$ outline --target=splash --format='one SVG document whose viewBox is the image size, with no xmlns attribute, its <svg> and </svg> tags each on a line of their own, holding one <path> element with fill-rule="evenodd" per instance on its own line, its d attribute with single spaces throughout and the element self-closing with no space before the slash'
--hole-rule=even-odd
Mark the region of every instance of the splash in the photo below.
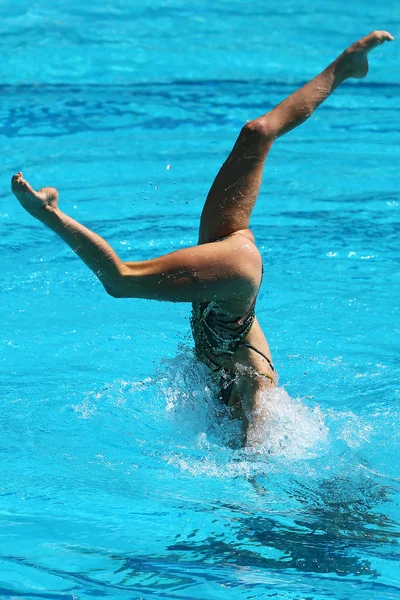
<svg viewBox="0 0 400 600">
<path fill-rule="evenodd" d="M 264 392 L 260 397 L 260 411 L 265 415 L 250 432 L 249 436 L 251 443 L 250 451 L 260 452 L 267 455 L 279 456 L 289 459 L 304 459 L 317 457 L 324 449 L 328 440 L 328 429 L 325 423 L 323 414 L 318 406 L 310 407 L 301 399 L 291 397 L 284 388 L 278 388 L 273 390 Z"/>
<path fill-rule="evenodd" d="M 235 469 L 244 470 L 236 464 L 239 457 L 245 460 L 263 460 L 267 457 L 281 457 L 289 460 L 314 458 L 327 446 L 328 430 L 322 413 L 318 406 L 310 407 L 303 400 L 291 398 L 283 387 L 264 393 L 261 398 L 261 409 L 269 417 L 260 421 L 253 432 L 251 447 L 242 449 L 242 439 L 241 424 L 237 419 L 233 419 L 229 408 L 223 405 L 218 401 L 206 368 L 200 364 L 186 352 L 171 360 L 165 361 L 158 380 L 160 392 L 164 397 L 168 417 L 173 421 L 176 433 L 180 438 L 180 444 L 193 445 L 200 450 L 208 450 L 208 455 L 200 471 L 210 473 L 221 474 L 221 470 L 217 465 L 214 469 L 210 463 L 210 453 L 213 449 L 216 456 L 228 458 L 236 461 Z M 170 463 L 178 464 L 185 470 L 189 468 L 186 459 L 175 456 L 169 459 Z M 227 471 L 232 475 L 230 466 Z"/>
<path fill-rule="evenodd" d="M 233 418 L 229 409 L 218 401 L 206 367 L 196 361 L 188 348 L 183 350 L 176 358 L 164 360 L 154 375 L 138 381 L 115 381 L 83 394 L 80 402 L 69 403 L 71 427 L 81 432 L 81 439 L 87 440 L 87 452 L 93 454 L 94 446 L 99 445 L 97 454 L 104 454 L 108 462 L 114 464 L 122 460 L 130 470 L 130 464 L 146 464 L 146 470 L 156 468 L 163 474 L 178 473 L 190 476 L 224 481 L 233 480 L 250 481 L 260 489 L 269 488 L 272 480 L 281 491 L 294 485 L 292 480 L 307 482 L 311 487 L 324 480 L 342 481 L 361 477 L 364 488 L 364 478 L 381 479 L 386 485 L 398 480 L 392 456 L 400 438 L 393 424 L 399 412 L 390 407 L 368 407 L 356 414 L 346 410 L 321 409 L 309 399 L 293 398 L 284 387 L 263 394 L 261 406 L 268 418 L 259 421 L 251 447 L 243 447 L 240 421 Z"/>
</svg>

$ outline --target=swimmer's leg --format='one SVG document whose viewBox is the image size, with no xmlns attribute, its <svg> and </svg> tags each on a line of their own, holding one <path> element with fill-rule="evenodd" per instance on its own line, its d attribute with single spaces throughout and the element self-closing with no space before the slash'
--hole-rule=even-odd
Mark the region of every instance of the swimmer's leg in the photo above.
<svg viewBox="0 0 400 600">
<path fill-rule="evenodd" d="M 261 117 L 247 123 L 241 131 L 231 153 L 219 172 L 210 190 L 202 212 L 199 235 L 199 243 L 211 242 L 240 230 L 248 229 L 251 214 L 259 192 L 265 159 L 275 139 L 283 135 L 303 123 L 324 100 L 345 80 L 352 77 L 361 78 L 367 74 L 368 68 L 367 53 L 385 41 L 394 39 L 387 31 L 375 31 L 351 46 L 319 75 L 287 98 L 271 111 Z"/>
<path fill-rule="evenodd" d="M 36 192 L 22 176 L 21 172 L 12 177 L 12 190 L 22 206 L 33 216 L 51 229 L 68 244 L 71 248 L 96 275 L 110 295 L 120 298 L 143 298 L 175 302 L 202 302 L 217 300 L 230 302 L 233 313 L 241 315 L 250 308 L 251 302 L 258 288 L 261 264 L 258 250 L 241 236 L 210 244 L 183 249 L 151 260 L 132 262 L 123 262 L 109 244 L 101 237 L 64 213 L 58 207 L 58 191 L 54 188 L 44 188 Z"/>
</svg>

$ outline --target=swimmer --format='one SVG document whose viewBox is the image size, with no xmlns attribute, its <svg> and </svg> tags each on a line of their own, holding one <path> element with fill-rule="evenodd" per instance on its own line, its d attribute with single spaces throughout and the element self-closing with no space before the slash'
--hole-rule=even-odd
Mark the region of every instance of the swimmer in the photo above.
<svg viewBox="0 0 400 600">
<path fill-rule="evenodd" d="M 277 376 L 268 344 L 255 314 L 255 305 L 263 275 L 262 260 L 250 228 L 250 217 L 259 192 L 265 160 L 275 140 L 303 123 L 314 111 L 347 78 L 364 78 L 368 70 L 367 53 L 381 44 L 394 39 L 387 31 L 374 31 L 348 48 L 320 74 L 267 113 L 243 126 L 230 154 L 218 173 L 206 199 L 200 221 L 198 245 L 145 261 L 123 262 L 106 241 L 58 209 L 58 191 L 48 186 L 35 192 L 20 172 L 12 177 L 12 190 L 24 209 L 52 230 L 69 245 L 72 249 L 97 276 L 108 294 L 115 298 L 141 298 L 172 302 L 187 302 L 192 304 L 191 322 L 197 358 L 208 366 L 221 399 L 242 419 L 244 443 L 252 445 L 257 427 L 268 419 L 268 409 L 262 399 L 263 393 L 277 386 Z"/>
</svg>

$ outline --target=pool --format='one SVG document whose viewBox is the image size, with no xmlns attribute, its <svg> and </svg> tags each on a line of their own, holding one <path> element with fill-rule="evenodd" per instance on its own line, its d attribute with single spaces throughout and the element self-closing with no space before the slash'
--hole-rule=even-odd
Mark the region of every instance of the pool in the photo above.
<svg viewBox="0 0 400 600">
<path fill-rule="evenodd" d="M 287 600 L 398 598 L 400 593 L 399 368 L 399 194 L 398 43 L 376 50 L 368 79 L 342 86 L 305 125 L 276 143 L 270 155 L 252 226 L 264 259 L 265 275 L 257 312 L 268 337 L 281 380 L 273 405 L 275 428 L 258 454 L 234 446 L 237 426 L 212 397 L 205 371 L 193 361 L 189 324 L 190 306 L 113 299 L 105 295 L 100 284 L 63 243 L 24 213 L 9 192 L 9 176 L 20 169 L 33 185 L 59 187 L 61 208 L 105 237 L 124 259 L 146 259 L 196 242 L 198 219 L 207 190 L 243 123 L 267 110 L 328 64 L 346 45 L 378 26 L 399 35 L 399 13 L 395 1 L 384 4 L 353 2 L 351 15 L 345 3 L 291 1 L 277 8 L 271 3 L 148 1 L 132 7 L 121 0 L 110 3 L 40 2 L 22 1 L 3 17 L 0 130 L 4 163 L 0 207 L 2 270 L 0 285 L 2 410 L 1 414 L 0 597 L 33 598 L 231 599 L 280 598 Z"/>
</svg>

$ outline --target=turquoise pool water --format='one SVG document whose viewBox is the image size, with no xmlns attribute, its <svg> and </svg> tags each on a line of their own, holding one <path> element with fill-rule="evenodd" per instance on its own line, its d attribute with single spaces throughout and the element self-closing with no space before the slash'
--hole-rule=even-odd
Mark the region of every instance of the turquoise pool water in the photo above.
<svg viewBox="0 0 400 600">
<path fill-rule="evenodd" d="M 274 427 L 259 455 L 231 447 L 238 428 L 211 396 L 204 371 L 192 360 L 188 306 L 112 299 L 64 244 L 23 212 L 9 191 L 9 176 L 20 169 L 34 186 L 56 185 L 62 209 L 102 234 L 125 259 L 144 259 L 196 242 L 198 219 L 207 190 L 245 120 L 266 111 L 332 60 L 346 45 L 376 27 L 399 34 L 399 5 L 393 1 L 361 3 L 292 1 L 283 4 L 229 1 L 70 2 L 10 2 L 0 24 L 2 103 L 0 117 L 3 169 L 0 210 L 2 273 L 0 281 L 2 409 L 1 413 L 0 596 L 6 598 L 256 599 L 394 599 L 400 597 L 399 362 L 399 121 L 398 42 L 376 50 L 368 79 L 341 87 L 306 125 L 276 143 L 270 156 L 252 225 L 264 258 L 265 276 L 257 312 L 270 341 L 281 384 L 273 403 Z"/>
</svg>

